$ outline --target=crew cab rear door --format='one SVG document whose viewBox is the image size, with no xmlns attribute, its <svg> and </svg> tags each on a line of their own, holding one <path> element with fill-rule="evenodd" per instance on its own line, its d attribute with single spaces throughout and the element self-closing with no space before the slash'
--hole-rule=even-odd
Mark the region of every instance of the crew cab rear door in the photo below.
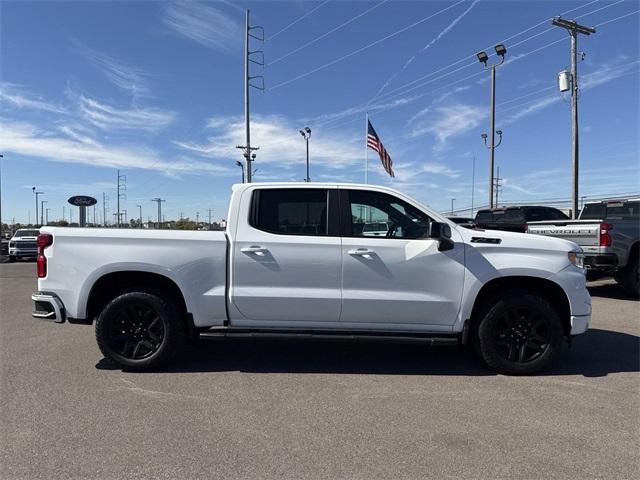
<svg viewBox="0 0 640 480">
<path fill-rule="evenodd" d="M 415 324 L 439 326 L 444 330 L 455 323 L 461 303 L 464 279 L 464 245 L 457 231 L 452 229 L 453 250 L 438 251 L 438 241 L 427 237 L 432 219 L 428 215 L 409 203 L 390 194 L 362 189 L 340 189 L 340 209 L 343 232 L 342 251 L 343 300 L 341 322 L 349 322 L 388 324 Z M 388 225 L 385 235 L 369 236 L 363 226 L 373 222 Z"/>
<path fill-rule="evenodd" d="M 245 191 L 241 200 L 240 212 L 249 212 L 248 218 L 240 218 L 231 251 L 231 290 L 232 308 L 229 313 L 232 324 L 258 324 L 262 326 L 290 326 L 294 322 L 339 322 L 341 303 L 341 241 L 337 225 L 337 213 L 330 210 L 337 208 L 337 190 L 310 186 L 298 188 L 282 188 L 266 186 Z"/>
</svg>

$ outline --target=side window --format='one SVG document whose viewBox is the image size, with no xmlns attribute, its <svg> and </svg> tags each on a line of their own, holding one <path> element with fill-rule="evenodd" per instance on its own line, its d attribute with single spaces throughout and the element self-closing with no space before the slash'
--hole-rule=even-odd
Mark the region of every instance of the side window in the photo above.
<svg viewBox="0 0 640 480">
<path fill-rule="evenodd" d="M 324 189 L 261 189 L 254 192 L 252 199 L 252 206 L 250 223 L 253 227 L 267 232 L 279 234 L 294 235 L 327 236 L 327 207 L 328 191 Z"/>
<path fill-rule="evenodd" d="M 424 213 L 407 203 L 388 194 L 358 190 L 351 190 L 348 192 L 351 224 L 347 226 L 347 235 L 354 237 L 374 237 L 412 239 L 427 238 L 431 219 Z"/>
</svg>

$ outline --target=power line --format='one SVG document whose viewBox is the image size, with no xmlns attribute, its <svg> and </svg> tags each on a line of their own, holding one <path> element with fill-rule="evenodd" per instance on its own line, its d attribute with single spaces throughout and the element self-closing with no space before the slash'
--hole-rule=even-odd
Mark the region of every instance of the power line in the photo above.
<svg viewBox="0 0 640 480">
<path fill-rule="evenodd" d="M 309 11 L 297 19 L 287 25 L 283 28 L 272 35 L 268 40 L 271 40 L 287 30 L 302 20 L 310 15 L 317 10 L 330 1 L 331 0 L 326 0 L 319 5 L 313 8 Z"/>
<path fill-rule="evenodd" d="M 303 78 L 324 69 L 372 47 L 398 35 L 418 25 L 423 23 L 436 16 L 452 8 L 466 0 L 459 0 L 459 1 L 415 22 L 382 38 L 368 44 L 352 52 L 311 70 L 283 82 L 276 84 L 268 90 L 274 90 Z"/>
<path fill-rule="evenodd" d="M 381 6 L 390 0 L 384 0 L 379 3 L 341 24 L 327 32 L 283 55 L 268 63 L 268 65 L 273 65 L 290 56 L 314 44 L 358 19 Z"/>
</svg>

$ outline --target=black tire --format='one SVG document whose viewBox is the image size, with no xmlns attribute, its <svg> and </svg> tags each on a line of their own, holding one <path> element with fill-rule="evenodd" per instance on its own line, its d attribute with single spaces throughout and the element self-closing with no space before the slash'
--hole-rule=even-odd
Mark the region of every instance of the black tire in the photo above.
<svg viewBox="0 0 640 480">
<path fill-rule="evenodd" d="M 9 261 L 10 263 L 14 263 L 16 260 L 16 256 L 9 256 Z"/>
<path fill-rule="evenodd" d="M 99 348 L 104 356 L 128 370 L 144 371 L 156 369 L 169 363 L 180 349 L 184 341 L 185 333 L 184 323 L 178 309 L 173 301 L 161 298 L 157 293 L 146 291 L 129 291 L 119 295 L 110 301 L 101 312 L 96 323 L 96 337 Z"/>
<path fill-rule="evenodd" d="M 478 337 L 481 355 L 485 362 L 499 373 L 510 375 L 523 375 L 535 373 L 547 367 L 555 358 L 559 352 L 563 337 L 562 323 L 560 316 L 547 300 L 532 292 L 524 290 L 509 290 L 488 303 L 478 328 Z"/>
<path fill-rule="evenodd" d="M 625 294 L 633 298 L 640 298 L 640 284 L 639 259 L 637 254 L 630 258 L 628 264 L 620 274 L 616 276 L 616 280 L 619 284 Z"/>
</svg>

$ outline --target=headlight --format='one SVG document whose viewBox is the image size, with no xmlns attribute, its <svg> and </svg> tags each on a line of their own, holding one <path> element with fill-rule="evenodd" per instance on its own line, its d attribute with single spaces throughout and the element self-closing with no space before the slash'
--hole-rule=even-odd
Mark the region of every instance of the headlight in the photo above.
<svg viewBox="0 0 640 480">
<path fill-rule="evenodd" d="M 580 251 L 570 251 L 572 252 L 568 252 L 568 258 L 571 263 L 576 266 L 580 268 L 584 268 L 584 254 Z"/>
</svg>

